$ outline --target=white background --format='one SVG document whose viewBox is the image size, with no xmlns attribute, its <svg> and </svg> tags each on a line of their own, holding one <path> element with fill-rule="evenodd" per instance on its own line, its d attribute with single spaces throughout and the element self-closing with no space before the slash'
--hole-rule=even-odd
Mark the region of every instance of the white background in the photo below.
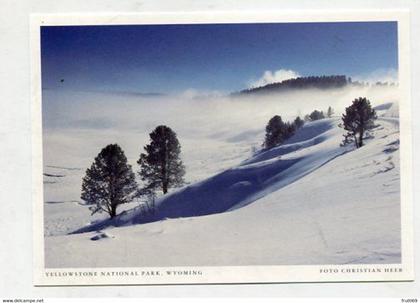
<svg viewBox="0 0 420 303">
<path fill-rule="evenodd" d="M 236 11 L 240 10 L 325 9 L 382 9 L 405 8 L 411 9 L 411 46 L 413 141 L 414 146 L 413 173 L 414 182 L 416 273 L 420 270 L 419 253 L 420 218 L 416 205 L 420 197 L 420 188 L 417 184 L 420 176 L 420 121 L 415 117 L 420 117 L 419 69 L 420 51 L 420 1 L 366 1 L 319 1 L 309 0 L 305 1 L 231 0 L 218 1 L 182 0 L 151 1 L 131 0 L 73 0 L 69 1 L 47 0 L 0 0 L 0 245 L 0 298 L 11 298 L 103 296 L 135 297 L 142 296 L 318 296 L 326 297 L 331 296 L 388 296 L 404 298 L 418 297 L 420 293 L 420 282 L 379 283 L 324 283 L 302 284 L 163 286 L 89 287 L 32 287 L 32 212 L 31 189 L 31 147 L 30 86 L 29 13 L 137 12 L 158 11 L 216 11 L 221 10 Z"/>
</svg>

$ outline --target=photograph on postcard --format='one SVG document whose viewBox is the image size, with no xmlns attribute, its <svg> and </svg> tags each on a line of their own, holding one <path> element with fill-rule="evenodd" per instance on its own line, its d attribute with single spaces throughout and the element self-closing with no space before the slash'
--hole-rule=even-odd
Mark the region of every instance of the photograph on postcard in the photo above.
<svg viewBox="0 0 420 303">
<path fill-rule="evenodd" d="M 398 21 L 364 21 L 304 22 L 249 22 L 235 23 L 44 25 L 39 27 L 42 111 L 43 255 L 45 269 L 178 267 L 367 265 L 402 264 L 401 170 L 400 165 L 400 107 L 402 98 L 399 71 Z"/>
</svg>

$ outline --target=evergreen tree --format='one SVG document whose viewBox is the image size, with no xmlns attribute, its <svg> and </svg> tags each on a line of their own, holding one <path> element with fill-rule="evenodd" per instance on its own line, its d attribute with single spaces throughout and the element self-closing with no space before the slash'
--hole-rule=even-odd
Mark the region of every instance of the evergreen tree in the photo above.
<svg viewBox="0 0 420 303">
<path fill-rule="evenodd" d="M 296 129 L 297 129 L 301 128 L 304 124 L 304 122 L 299 116 L 297 117 L 296 118 L 293 123 L 294 123 Z"/>
<path fill-rule="evenodd" d="M 321 120 L 319 119 L 324 119 L 325 117 L 323 111 L 314 110 L 309 116 L 309 119 L 312 121 Z"/>
<path fill-rule="evenodd" d="M 111 218 L 115 217 L 117 208 L 120 204 L 127 203 L 132 201 L 137 191 L 137 185 L 135 180 L 135 176 L 130 165 L 127 163 L 127 159 L 123 151 L 119 145 L 115 144 L 111 144 L 100 150 L 102 151 L 98 154 L 90 168 L 86 170 L 86 174 L 83 179 L 82 188 L 81 199 L 91 206 L 92 216 L 94 213 L 104 211 L 109 214 Z"/>
<path fill-rule="evenodd" d="M 296 127 L 294 123 L 285 122 L 285 127 L 283 133 L 283 141 L 288 139 L 289 138 L 294 134 L 297 128 Z"/>
<path fill-rule="evenodd" d="M 155 128 L 155 130 L 149 134 L 150 138 L 150 143 L 144 147 L 145 153 L 141 153 L 138 162 L 137 162 L 140 166 L 139 174 L 141 178 L 146 184 L 146 190 L 156 191 L 159 187 L 165 195 L 169 188 L 182 186 L 184 183 L 185 168 L 180 158 L 181 147 L 175 132 L 167 126 L 162 125 Z"/>
<path fill-rule="evenodd" d="M 331 106 L 329 106 L 327 112 L 327 117 L 330 118 L 331 118 L 334 113 L 333 108 L 332 110 Z"/>
<path fill-rule="evenodd" d="M 370 106 L 370 101 L 365 98 L 360 97 L 354 100 L 351 106 L 347 107 L 344 115 L 343 113 L 342 120 L 343 122 L 341 126 L 347 131 L 343 143 L 348 143 L 350 138 L 355 142 L 356 148 L 363 147 L 363 137 L 366 131 L 372 128 L 374 124 L 374 120 L 377 118 L 375 110 Z"/>
<path fill-rule="evenodd" d="M 266 131 L 265 140 L 263 146 L 267 149 L 269 149 L 276 146 L 280 144 L 284 141 L 286 124 L 282 121 L 282 118 L 278 115 L 274 115 L 269 121 L 266 127 Z"/>
</svg>

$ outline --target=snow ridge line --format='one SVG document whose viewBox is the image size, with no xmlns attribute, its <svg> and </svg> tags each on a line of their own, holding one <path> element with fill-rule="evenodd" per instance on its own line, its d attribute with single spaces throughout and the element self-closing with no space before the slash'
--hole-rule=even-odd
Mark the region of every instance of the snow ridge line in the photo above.
<svg viewBox="0 0 420 303">
<path fill-rule="evenodd" d="M 284 188 L 309 175 L 318 169 L 339 157 L 353 150 L 353 148 L 349 148 L 344 150 L 343 152 L 339 153 L 307 171 L 301 174 L 299 174 L 289 182 L 282 186 L 275 186 L 278 184 L 275 184 L 269 187 L 263 192 L 258 193 L 254 196 L 253 196 L 246 200 L 241 203 L 234 206 L 226 211 L 232 211 L 246 206 L 267 195 L 274 191 L 276 191 Z M 286 170 L 280 173 L 284 173 L 288 170 L 293 168 L 298 162 Z M 276 178 L 277 176 L 272 177 Z M 269 181 L 271 180 L 266 180 Z"/>
</svg>

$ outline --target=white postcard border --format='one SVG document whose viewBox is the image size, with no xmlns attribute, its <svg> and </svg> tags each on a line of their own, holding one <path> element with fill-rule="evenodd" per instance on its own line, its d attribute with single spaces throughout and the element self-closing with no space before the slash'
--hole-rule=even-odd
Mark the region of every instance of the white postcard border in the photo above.
<svg viewBox="0 0 420 303">
<path fill-rule="evenodd" d="M 33 250 L 34 285 L 40 286 L 53 285 L 103 285 L 156 284 L 257 283 L 300 282 L 389 281 L 414 281 L 413 248 L 412 162 L 411 111 L 410 103 L 409 18 L 409 10 L 317 10 L 307 11 L 289 10 L 287 11 L 245 12 L 236 13 L 226 12 L 160 13 L 70 14 L 31 15 L 30 35 L 31 43 L 31 58 L 32 170 L 33 224 L 34 235 Z M 400 109 L 401 171 L 401 242 L 402 264 L 329 265 L 293 266 L 258 266 L 166 267 L 119 268 L 72 268 L 46 269 L 44 259 L 44 230 L 42 156 L 42 124 L 40 34 L 40 26 L 49 25 L 107 25 L 152 24 L 240 23 L 298 22 L 344 22 L 349 21 L 398 21 L 399 86 L 401 91 Z"/>
</svg>

